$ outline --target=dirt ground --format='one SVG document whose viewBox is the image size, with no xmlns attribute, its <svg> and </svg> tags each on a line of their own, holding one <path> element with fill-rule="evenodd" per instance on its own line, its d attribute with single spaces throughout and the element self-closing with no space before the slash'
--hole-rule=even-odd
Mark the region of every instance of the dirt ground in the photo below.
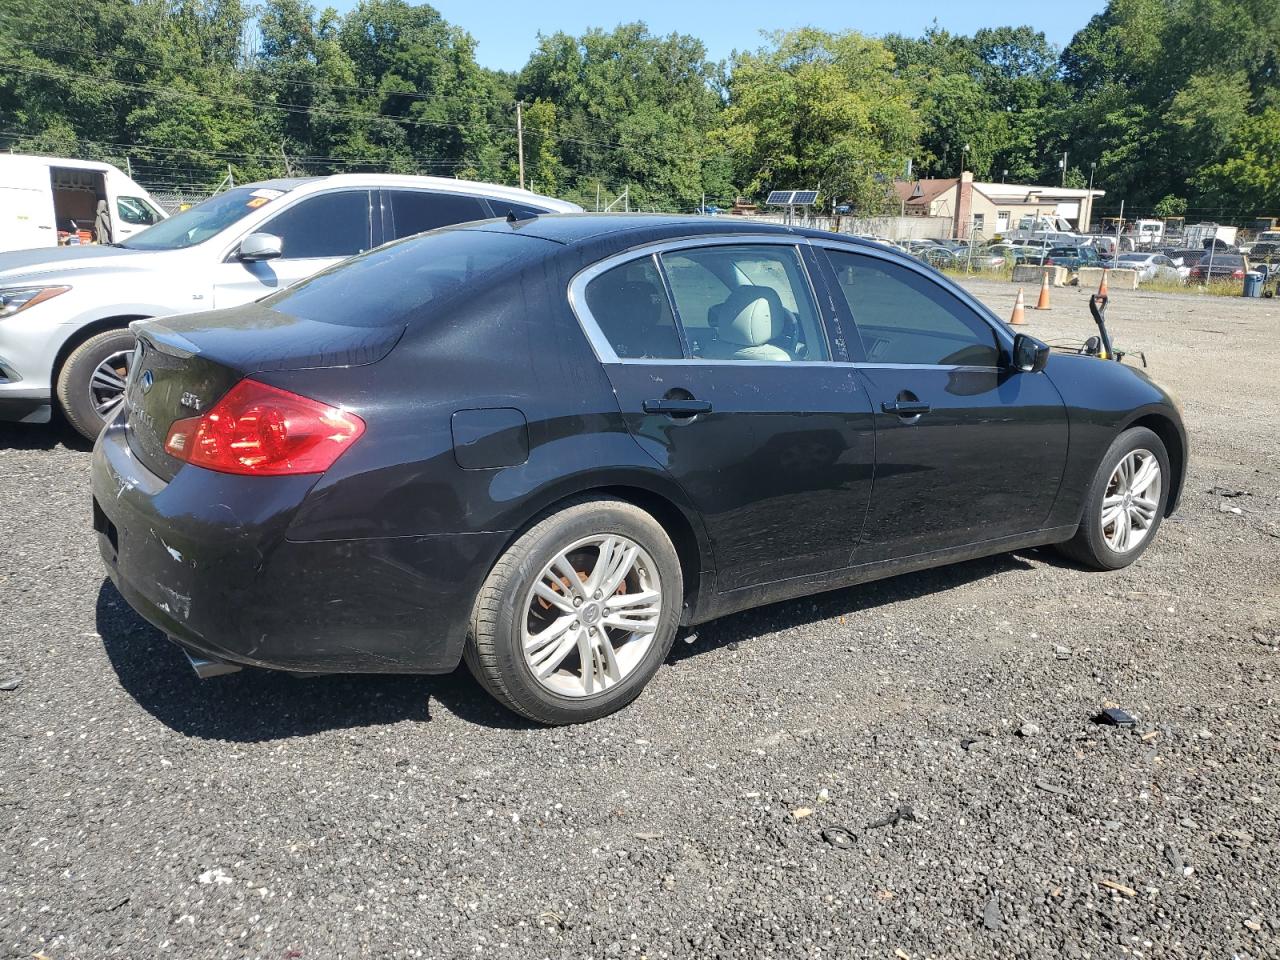
<svg viewBox="0 0 1280 960">
<path fill-rule="evenodd" d="M 1138 564 L 1110 575 L 1081 571 L 1043 549 L 962 564 L 725 618 L 681 641 L 642 699 L 619 715 L 585 727 L 541 730 L 500 711 L 465 674 L 430 678 L 341 677 L 303 681 L 257 671 L 197 682 L 177 649 L 137 618 L 105 582 L 90 522 L 87 450 L 61 429 L 0 427 L 0 688 L 0 744 L 0 957 L 101 958 L 695 957 L 1278 957 L 1280 940 L 1280 302 L 1114 291 L 1109 317 L 1117 346 L 1147 355 L 1149 373 L 1180 399 L 1192 441 L 1184 505 Z M 1025 329 L 1054 343 L 1090 335 L 1085 291 L 1063 288 Z M 1017 289 L 1007 283 L 967 283 L 1006 317 Z M 1097 725 L 1091 718 L 1111 702 L 1139 718 L 1133 731 Z"/>
</svg>

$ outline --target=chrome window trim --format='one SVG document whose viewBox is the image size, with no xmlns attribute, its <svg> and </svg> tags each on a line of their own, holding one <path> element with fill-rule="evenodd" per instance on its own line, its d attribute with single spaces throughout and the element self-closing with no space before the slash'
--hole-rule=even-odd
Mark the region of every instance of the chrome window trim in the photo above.
<svg viewBox="0 0 1280 960">
<path fill-rule="evenodd" d="M 586 305 L 586 288 L 592 280 L 615 267 L 649 257 L 657 257 L 657 265 L 664 284 L 682 343 L 686 337 L 660 257 L 663 253 L 693 248 L 716 246 L 770 245 L 791 247 L 796 253 L 799 268 L 807 286 L 820 330 L 830 355 L 830 339 L 812 276 L 798 248 L 812 244 L 811 238 L 797 235 L 745 234 L 720 234 L 677 238 L 652 242 L 623 251 L 583 268 L 570 281 L 568 288 L 569 303 L 601 364 L 668 364 L 785 367 L 847 365 L 843 360 L 798 360 L 786 361 L 709 359 L 688 357 L 678 358 L 619 358 Z"/>
</svg>

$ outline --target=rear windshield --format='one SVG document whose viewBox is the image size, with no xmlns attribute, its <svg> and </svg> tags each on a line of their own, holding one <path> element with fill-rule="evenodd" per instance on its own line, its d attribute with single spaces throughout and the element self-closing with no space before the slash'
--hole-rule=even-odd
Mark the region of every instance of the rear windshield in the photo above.
<svg viewBox="0 0 1280 960">
<path fill-rule="evenodd" d="M 317 322 L 363 327 L 398 326 L 412 322 L 427 306 L 462 292 L 478 292 L 554 248 L 552 242 L 511 233 L 446 228 L 390 243 L 337 264 L 296 285 L 260 300 L 263 305 L 282 313 Z"/>
</svg>

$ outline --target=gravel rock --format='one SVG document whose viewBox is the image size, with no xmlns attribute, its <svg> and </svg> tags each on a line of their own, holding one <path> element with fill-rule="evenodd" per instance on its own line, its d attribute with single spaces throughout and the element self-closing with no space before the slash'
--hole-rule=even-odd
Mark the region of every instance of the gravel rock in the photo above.
<svg viewBox="0 0 1280 960">
<path fill-rule="evenodd" d="M 60 960 L 398 958 L 658 958 L 979 957 L 1271 957 L 1280 943 L 1278 731 L 1280 727 L 1280 569 L 1274 532 L 1280 528 L 1280 301 L 1114 291 L 1109 313 L 1118 346 L 1148 353 L 1150 374 L 1180 397 L 1192 436 L 1191 472 L 1181 508 L 1137 565 L 1105 575 L 1082 571 L 1049 550 L 1020 551 L 751 611 L 698 627 L 702 642 L 678 645 L 645 694 L 623 713 L 594 724 L 549 731 L 504 714 L 463 671 L 449 677 L 291 677 L 251 671 L 197 682 L 179 651 L 131 612 L 102 576 L 87 490 L 89 449 L 58 428 L 0 425 L 0 676 L 26 680 L 0 704 L 0 957 Z M 1063 287 L 1027 331 L 1054 342 L 1091 335 L 1085 292 Z M 1103 702 L 1121 703 L 1159 735 L 1153 739 L 1091 722 Z M 1017 289 L 1001 282 L 966 284 L 1007 317 Z M 906 805 L 919 816 L 870 831 L 866 823 Z M 1253 492 L 1245 499 L 1207 493 L 1213 486 Z M 1244 504 L 1243 517 L 1218 513 L 1216 503 Z M 1077 652 L 1058 661 L 1043 637 Z M 1014 737 L 1027 717 L 1044 733 Z M 995 890 L 1000 929 L 986 923 Z M 1097 884 L 1104 878 L 1134 891 L 1134 897 Z"/>
</svg>

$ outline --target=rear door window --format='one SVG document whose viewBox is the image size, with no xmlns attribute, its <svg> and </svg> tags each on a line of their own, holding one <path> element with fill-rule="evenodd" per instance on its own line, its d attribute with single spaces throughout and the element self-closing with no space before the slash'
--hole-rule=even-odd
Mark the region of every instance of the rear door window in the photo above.
<svg viewBox="0 0 1280 960">
<path fill-rule="evenodd" d="M 586 307 L 614 354 L 621 359 L 682 359 L 684 354 L 674 316 L 653 257 L 644 257 L 609 269 L 590 281 L 585 290 Z"/>
<path fill-rule="evenodd" d="M 454 224 L 490 218 L 489 208 L 481 197 L 417 190 L 389 190 L 388 194 L 393 221 L 394 240 L 400 238 Z"/>
<path fill-rule="evenodd" d="M 372 244 L 369 190 L 326 193 L 306 198 L 269 220 L 256 231 L 275 235 L 281 238 L 283 259 L 306 259 L 348 257 L 369 250 Z"/>
<path fill-rule="evenodd" d="M 694 359 L 758 361 L 822 361 L 830 358 L 818 313 L 798 251 L 790 245 L 759 244 L 753 245 L 719 245 L 669 251 L 660 256 L 667 272 L 680 321 Z"/>
</svg>

